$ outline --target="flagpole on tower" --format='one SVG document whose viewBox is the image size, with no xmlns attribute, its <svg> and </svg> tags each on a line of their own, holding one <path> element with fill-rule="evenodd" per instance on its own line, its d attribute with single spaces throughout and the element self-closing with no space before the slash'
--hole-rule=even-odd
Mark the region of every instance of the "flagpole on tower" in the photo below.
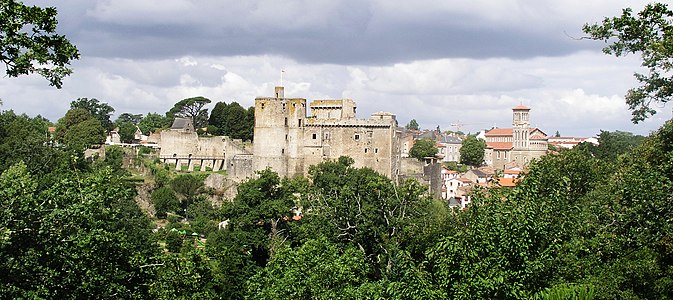
<svg viewBox="0 0 673 300">
<path fill-rule="evenodd" d="M 280 74 L 280 86 L 283 86 L 283 73 L 286 71 L 283 69 L 281 69 Z"/>
</svg>

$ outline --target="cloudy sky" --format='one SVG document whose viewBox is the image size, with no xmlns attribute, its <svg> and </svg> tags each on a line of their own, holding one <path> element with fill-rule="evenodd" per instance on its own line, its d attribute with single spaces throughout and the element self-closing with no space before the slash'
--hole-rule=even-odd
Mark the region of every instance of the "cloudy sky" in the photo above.
<svg viewBox="0 0 673 300">
<path fill-rule="evenodd" d="M 59 33 L 65 34 L 81 51 L 81 59 L 73 63 L 74 74 L 66 79 L 61 90 L 50 87 L 45 79 L 35 75 L 14 78 L 0 77 L 0 96 L 5 110 L 44 116 L 53 121 L 64 115 L 71 101 L 81 97 L 96 98 L 113 106 L 117 113 L 165 113 L 176 102 L 187 97 L 204 96 L 214 101 L 237 102 L 246 107 L 253 105 L 255 97 L 273 95 L 273 86 L 280 84 L 280 70 L 284 69 L 283 81 L 286 96 L 311 99 L 352 98 L 358 103 L 358 118 L 367 118 L 372 112 L 387 111 L 395 113 L 401 126 L 415 118 L 423 128 L 456 129 L 450 124 L 462 122 L 464 132 L 475 132 L 482 128 L 511 126 L 511 108 L 520 104 L 530 106 L 532 123 L 550 135 L 558 131 L 565 136 L 594 136 L 601 130 L 622 130 L 645 134 L 657 129 L 671 114 L 671 107 L 661 107 L 659 114 L 640 124 L 633 126 L 623 96 L 628 88 L 637 85 L 632 73 L 640 70 L 639 55 L 615 58 L 601 53 L 602 42 L 579 40 L 582 24 L 600 22 L 604 16 L 618 16 L 624 6 L 642 10 L 643 1 L 603 0 L 530 1 L 516 0 L 414 0 L 245 0 L 77 0 L 45 1 L 31 0 L 24 3 L 58 8 Z"/>
</svg>

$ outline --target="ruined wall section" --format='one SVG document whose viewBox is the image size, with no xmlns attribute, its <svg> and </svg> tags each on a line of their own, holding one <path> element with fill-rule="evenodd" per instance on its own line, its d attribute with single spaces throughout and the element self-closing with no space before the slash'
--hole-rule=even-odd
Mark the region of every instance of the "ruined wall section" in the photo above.
<svg viewBox="0 0 673 300">
<path fill-rule="evenodd" d="M 306 125 L 304 147 L 304 155 L 306 167 L 305 174 L 308 170 L 308 166 L 316 164 L 326 160 L 334 160 L 341 156 L 348 156 L 354 159 L 354 167 L 369 167 L 383 175 L 395 180 L 400 168 L 399 153 L 399 135 L 396 130 L 397 123 L 393 114 L 387 114 L 383 116 L 374 114 L 371 118 L 366 120 L 348 119 L 325 119 L 314 117 L 309 118 Z"/>
<path fill-rule="evenodd" d="M 232 158 L 238 155 L 248 155 L 251 153 L 242 146 L 241 140 L 233 140 L 224 136 L 200 137 L 194 132 L 189 132 L 174 130 L 166 130 L 161 132 L 161 145 L 160 158 L 165 163 L 175 165 L 176 170 L 181 170 L 186 166 L 188 171 L 200 170 L 204 171 L 209 169 L 216 171 L 227 169 L 231 162 Z M 248 173 L 253 173 L 251 168 Z"/>
</svg>

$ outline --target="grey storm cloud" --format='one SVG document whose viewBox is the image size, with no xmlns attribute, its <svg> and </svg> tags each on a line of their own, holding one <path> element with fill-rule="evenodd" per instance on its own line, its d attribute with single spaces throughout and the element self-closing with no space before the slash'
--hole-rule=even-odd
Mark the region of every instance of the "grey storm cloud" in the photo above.
<svg viewBox="0 0 673 300">
<path fill-rule="evenodd" d="M 174 9 L 133 9 L 134 1 L 69 1 L 57 7 L 65 18 L 61 22 L 65 32 L 79 47 L 83 54 L 90 56 L 140 59 L 178 57 L 186 55 L 224 56 L 245 55 L 280 55 L 300 62 L 313 63 L 377 65 L 426 59 L 447 58 L 482 58 L 503 57 L 521 59 L 539 56 L 559 56 L 591 47 L 590 43 L 579 43 L 563 33 L 565 29 L 576 33 L 580 28 L 563 28 L 538 23 L 540 18 L 528 20 L 515 18 L 495 21 L 478 15 L 454 11 L 414 11 L 414 7 L 405 6 L 397 10 L 385 10 L 373 2 L 361 1 L 333 1 L 338 4 L 315 1 L 315 5 L 300 1 L 253 1 L 214 3 L 195 1 L 168 1 L 163 3 L 184 2 L 182 6 L 175 5 Z M 284 3 L 295 3 L 287 11 L 283 10 Z M 540 26 L 549 26 L 550 30 L 540 30 Z"/>
</svg>

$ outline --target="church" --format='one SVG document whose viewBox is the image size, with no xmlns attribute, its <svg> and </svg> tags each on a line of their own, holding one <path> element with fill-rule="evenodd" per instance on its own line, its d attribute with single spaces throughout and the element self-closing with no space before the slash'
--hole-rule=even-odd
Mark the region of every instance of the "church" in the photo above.
<svg viewBox="0 0 673 300">
<path fill-rule="evenodd" d="M 520 105 L 512 108 L 513 114 L 512 128 L 495 128 L 485 133 L 486 142 L 486 146 L 484 159 L 488 165 L 501 170 L 515 166 L 522 167 L 526 166 L 531 160 L 538 158 L 546 154 L 548 150 L 548 146 L 547 135 L 540 129 L 530 127 L 530 108 Z"/>
</svg>

